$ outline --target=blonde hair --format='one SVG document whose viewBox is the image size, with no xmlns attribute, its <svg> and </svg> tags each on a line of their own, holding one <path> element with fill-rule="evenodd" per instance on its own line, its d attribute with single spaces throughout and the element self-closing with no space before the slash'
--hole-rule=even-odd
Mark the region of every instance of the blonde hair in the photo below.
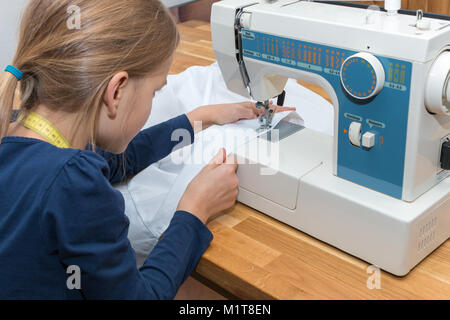
<svg viewBox="0 0 450 320">
<path fill-rule="evenodd" d="M 178 45 L 180 37 L 176 25 L 165 6 L 157 0 L 30 0 L 21 22 L 18 45 L 12 64 L 23 73 L 23 78 L 20 82 L 20 115 L 26 115 L 41 103 L 52 110 L 60 110 L 79 113 L 78 121 L 89 121 L 91 130 L 90 135 L 91 144 L 95 146 L 95 124 L 103 93 L 114 74 L 120 71 L 126 71 L 131 78 L 140 78 L 150 74 L 172 55 Z M 0 139 L 7 134 L 13 107 L 14 97 L 18 81 L 12 74 L 5 73 L 0 90 Z M 79 8 L 81 28 L 70 28 L 68 22 L 71 17 L 69 8 Z"/>
</svg>

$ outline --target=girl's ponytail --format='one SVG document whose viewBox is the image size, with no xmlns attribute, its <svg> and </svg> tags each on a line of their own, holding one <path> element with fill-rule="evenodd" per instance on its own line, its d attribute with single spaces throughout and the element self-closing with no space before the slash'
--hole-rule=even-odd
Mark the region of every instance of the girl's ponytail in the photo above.
<svg viewBox="0 0 450 320">
<path fill-rule="evenodd" d="M 37 107 L 43 105 L 51 111 L 60 111 L 80 114 L 79 122 L 90 123 L 90 142 L 94 147 L 97 117 L 108 82 L 117 72 L 126 71 L 131 78 L 143 78 L 153 73 L 173 54 L 180 41 L 180 36 L 175 23 L 167 8 L 158 0 L 34 0 L 29 1 L 21 22 L 18 42 L 13 64 L 23 73 L 17 103 L 20 107 L 20 115 L 25 117 Z M 13 107 L 15 93 L 19 79 L 9 72 L 0 75 L 5 80 L 0 82 L 0 139 L 7 134 Z M 73 124 L 73 135 L 79 125 Z"/>
<path fill-rule="evenodd" d="M 8 72 L 4 72 L 1 77 L 0 84 L 0 143 L 1 145 L 1 140 L 7 133 L 10 123 L 12 114 L 14 99 L 18 82 L 19 82 L 18 78 L 14 75 Z"/>
</svg>

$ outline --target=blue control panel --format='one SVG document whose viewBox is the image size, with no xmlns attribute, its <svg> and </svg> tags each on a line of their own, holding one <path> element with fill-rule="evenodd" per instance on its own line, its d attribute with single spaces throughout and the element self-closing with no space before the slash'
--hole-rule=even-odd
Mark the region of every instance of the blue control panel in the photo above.
<svg viewBox="0 0 450 320">
<path fill-rule="evenodd" d="M 366 187 L 400 199 L 402 198 L 406 143 L 412 67 L 410 62 L 377 56 L 385 71 L 385 82 L 384 87 L 379 94 L 371 98 L 365 99 L 365 95 L 370 96 L 374 86 L 371 66 L 362 59 L 345 61 L 358 52 L 261 33 L 249 30 L 242 29 L 242 44 L 244 57 L 263 61 L 318 74 L 327 80 L 334 89 L 339 101 L 338 142 L 338 157 L 337 172 L 338 176 Z M 349 142 L 349 129 L 352 122 L 360 122 L 363 135 L 370 131 L 375 137 L 374 146 L 370 148 L 358 147 Z M 341 82 L 341 65 L 350 61 L 345 70 Z M 348 85 L 347 92 L 342 85 Z M 352 90 L 352 95 L 348 93 L 348 88 Z"/>
</svg>

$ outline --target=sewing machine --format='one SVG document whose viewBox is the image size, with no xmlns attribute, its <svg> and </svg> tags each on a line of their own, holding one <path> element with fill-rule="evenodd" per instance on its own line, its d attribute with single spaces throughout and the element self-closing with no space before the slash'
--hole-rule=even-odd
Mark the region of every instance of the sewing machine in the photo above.
<svg viewBox="0 0 450 320">
<path fill-rule="evenodd" d="M 225 0 L 213 4 L 211 24 L 214 51 L 228 88 L 234 92 L 258 102 L 258 106 L 269 110 L 269 100 L 282 94 L 288 78 L 314 83 L 326 90 L 335 107 L 334 138 L 299 125 L 293 130 L 272 130 L 270 138 L 265 134 L 234 151 L 240 163 L 238 171 L 240 182 L 239 201 L 340 249 L 396 275 L 404 275 L 450 237 L 450 24 L 449 20 L 424 17 L 420 10 L 416 16 L 399 13 L 400 0 L 386 1 L 386 12 L 318 2 L 286 0 L 271 2 L 252 0 Z M 266 112 L 261 121 L 262 128 L 271 128 L 271 113 Z M 260 156 L 268 151 L 271 156 Z"/>
</svg>

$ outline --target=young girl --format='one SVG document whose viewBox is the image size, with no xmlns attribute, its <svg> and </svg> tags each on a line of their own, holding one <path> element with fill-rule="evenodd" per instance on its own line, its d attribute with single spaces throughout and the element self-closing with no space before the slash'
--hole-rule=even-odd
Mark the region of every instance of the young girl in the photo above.
<svg viewBox="0 0 450 320">
<path fill-rule="evenodd" d="M 135 174 L 168 155 L 180 141 L 171 141 L 173 130 L 185 129 L 190 144 L 194 137 L 194 122 L 202 121 L 201 130 L 211 125 L 256 118 L 259 113 L 253 103 L 247 103 L 201 107 L 189 113 L 138 133 L 150 114 L 153 95 L 164 86 L 179 39 L 177 28 L 164 6 L 157 0 L 31 0 L 26 10 L 21 26 L 18 47 L 12 65 L 7 67 L 0 94 L 0 299 L 172 299 L 180 286 L 192 271 L 213 237 L 205 225 L 209 218 L 233 205 L 237 196 L 236 164 L 221 150 L 212 162 L 192 181 L 180 202 L 169 227 L 140 270 L 136 269 L 136 257 L 127 237 L 129 221 L 125 215 L 123 197 L 110 185 Z M 19 80 L 21 96 L 20 114 L 17 122 L 10 124 L 14 96 Z M 73 28 L 67 23 L 69 6 L 78 10 L 81 26 Z"/>
</svg>

